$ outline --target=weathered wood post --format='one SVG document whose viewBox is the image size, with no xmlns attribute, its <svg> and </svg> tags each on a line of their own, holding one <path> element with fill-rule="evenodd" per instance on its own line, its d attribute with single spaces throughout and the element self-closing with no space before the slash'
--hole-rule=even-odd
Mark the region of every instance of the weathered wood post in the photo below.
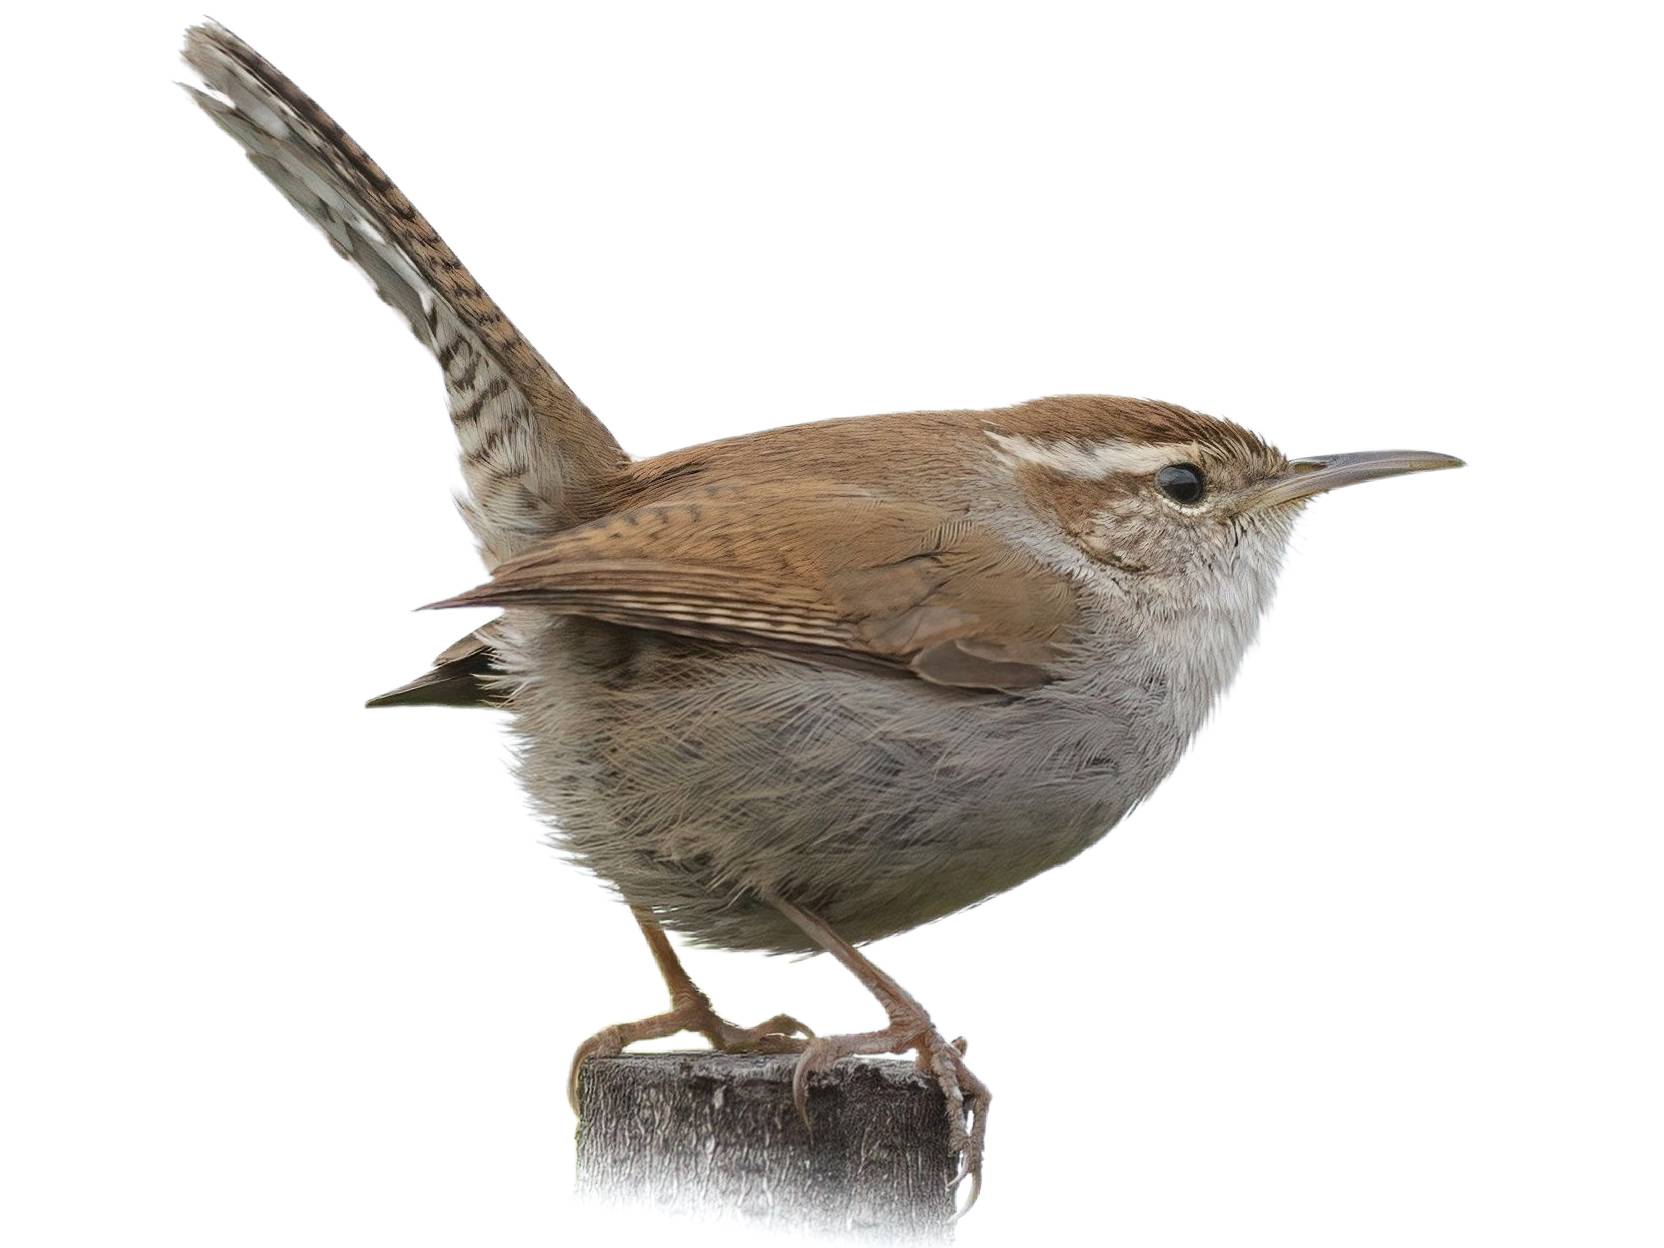
<svg viewBox="0 0 1664 1248">
<path fill-rule="evenodd" d="M 954 1209 L 945 1102 L 937 1085 L 907 1061 L 846 1060 L 810 1078 L 810 1133 L 791 1101 L 793 1056 L 737 1056 L 703 1052 L 623 1055 L 587 1061 L 581 1081 L 577 1157 L 577 1185 L 582 1196 L 744 1221 L 753 1225 L 801 1228 L 890 1241 L 946 1242 Z"/>
</svg>

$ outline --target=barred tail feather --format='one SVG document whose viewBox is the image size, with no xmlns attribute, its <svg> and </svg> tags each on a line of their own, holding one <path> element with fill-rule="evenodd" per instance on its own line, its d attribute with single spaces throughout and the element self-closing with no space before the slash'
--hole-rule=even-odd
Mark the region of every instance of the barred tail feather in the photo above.
<svg viewBox="0 0 1664 1248">
<path fill-rule="evenodd" d="M 463 510 L 490 566 L 591 515 L 595 495 L 627 462 L 613 437 L 506 317 L 425 219 L 357 143 L 295 84 L 230 31 L 211 23 L 188 30 L 183 57 L 200 75 L 207 90 L 186 88 L 214 121 L 242 145 L 249 159 L 299 211 L 322 230 L 335 250 L 363 271 L 385 302 L 397 309 L 441 364 L 468 491 Z"/>
</svg>

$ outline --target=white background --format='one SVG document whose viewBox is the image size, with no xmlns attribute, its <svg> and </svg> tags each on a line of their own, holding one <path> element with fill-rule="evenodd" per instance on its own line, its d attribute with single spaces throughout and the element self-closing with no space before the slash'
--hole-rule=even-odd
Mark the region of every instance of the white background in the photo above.
<svg viewBox="0 0 1664 1248">
<path fill-rule="evenodd" d="M 1660 284 L 1656 42 L 1635 5 L 1232 6 L 373 5 L 227 0 L 216 13 L 315 93 L 379 159 L 634 454 L 801 419 L 1094 391 L 1156 396 L 1242 420 L 1295 454 L 1409 445 L 1464 455 L 1470 469 L 1351 490 L 1310 509 L 1258 650 L 1192 754 L 1152 802 L 1081 860 L 972 911 L 876 946 L 873 955 L 931 1007 L 996 1091 L 986 1194 L 961 1243 L 1654 1245 L 1664 1238 L 1656 715 Z M 0 1238 L 9 1244 L 543 1244 L 570 1242 L 572 1125 L 561 1088 L 569 1051 L 595 1027 L 660 1009 L 661 987 L 624 910 L 545 847 L 506 770 L 507 738 L 493 713 L 362 710 L 469 624 L 409 608 L 474 584 L 481 573 L 447 496 L 458 482 L 435 369 L 396 320 L 169 83 L 187 7 L 143 2 L 8 18 L 4 476 L 5 826 L 0 873 Z M 873 1026 L 877 1010 L 834 964 L 694 951 L 688 963 L 731 1018 L 791 1009 L 825 1031 Z"/>
</svg>

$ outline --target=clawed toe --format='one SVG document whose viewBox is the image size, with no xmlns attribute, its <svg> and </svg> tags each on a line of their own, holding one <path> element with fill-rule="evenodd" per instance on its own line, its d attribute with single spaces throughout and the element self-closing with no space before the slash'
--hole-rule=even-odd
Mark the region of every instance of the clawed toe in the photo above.
<svg viewBox="0 0 1664 1248">
<path fill-rule="evenodd" d="M 959 1164 L 949 1189 L 957 1189 L 966 1179 L 970 1180 L 969 1198 L 954 1216 L 962 1216 L 976 1203 L 981 1191 L 982 1163 L 990 1092 L 964 1063 L 965 1042 L 962 1037 L 949 1042 L 923 1018 L 900 1017 L 883 1032 L 812 1038 L 806 1041 L 793 1073 L 792 1090 L 794 1104 L 806 1127 L 812 1131 L 808 1109 L 808 1078 L 846 1056 L 868 1055 L 915 1050 L 917 1068 L 933 1077 L 944 1094 L 949 1121 L 949 1151 Z"/>
<path fill-rule="evenodd" d="M 964 1043 L 960 1041 L 947 1048 L 952 1055 L 943 1063 L 944 1073 L 939 1077 L 948 1098 L 952 1124 L 950 1132 L 950 1147 L 960 1159 L 959 1168 L 948 1186 L 954 1191 L 968 1178 L 970 1182 L 968 1198 L 955 1214 L 955 1218 L 964 1216 L 977 1202 L 982 1188 L 982 1167 L 991 1094 L 985 1084 L 972 1073 L 963 1061 Z M 953 1089 L 950 1093 L 947 1085 L 950 1081 Z"/>
<path fill-rule="evenodd" d="M 808 1079 L 811 1074 L 828 1069 L 843 1055 L 837 1042 L 845 1037 L 812 1037 L 804 1043 L 801 1056 L 794 1068 L 792 1084 L 793 1102 L 806 1129 L 813 1133 L 808 1110 Z"/>
<path fill-rule="evenodd" d="M 622 1051 L 625 1043 L 624 1028 L 613 1026 L 601 1030 L 583 1042 L 575 1051 L 570 1067 L 567 1087 L 569 1102 L 575 1113 L 579 1111 L 579 1086 L 582 1067 L 589 1058 L 600 1056 L 615 1056 Z"/>
<path fill-rule="evenodd" d="M 990 1095 L 986 1086 L 965 1066 L 964 1055 L 967 1045 L 962 1037 L 948 1043 L 933 1029 L 924 1039 L 919 1048 L 920 1064 L 935 1076 L 947 1102 L 950 1153 L 959 1160 L 958 1169 L 948 1185 L 950 1190 L 957 1189 L 966 1179 L 970 1179 L 969 1198 L 954 1216 L 964 1216 L 977 1201 L 981 1188 L 982 1160 Z"/>
<path fill-rule="evenodd" d="M 748 1028 L 739 1028 L 713 1017 L 713 1026 L 703 1033 L 717 1051 L 733 1053 L 784 1053 L 801 1051 L 815 1035 L 812 1029 L 789 1014 L 779 1014 L 758 1025 Z"/>
<path fill-rule="evenodd" d="M 779 1014 L 751 1028 L 740 1028 L 715 1015 L 702 993 L 691 993 L 670 1012 L 635 1022 L 606 1027 L 582 1043 L 574 1054 L 568 1078 L 568 1096 L 574 1112 L 578 1112 L 582 1065 L 593 1057 L 617 1056 L 629 1045 L 643 1040 L 658 1039 L 685 1031 L 702 1034 L 717 1051 L 729 1053 L 797 1053 L 813 1041 L 814 1032 L 790 1015 Z"/>
</svg>

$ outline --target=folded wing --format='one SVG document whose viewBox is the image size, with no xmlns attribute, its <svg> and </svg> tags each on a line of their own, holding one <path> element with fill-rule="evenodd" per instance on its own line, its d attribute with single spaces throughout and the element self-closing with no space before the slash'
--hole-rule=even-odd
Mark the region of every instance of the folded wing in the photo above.
<svg viewBox="0 0 1664 1248">
<path fill-rule="evenodd" d="M 533 607 L 642 629 L 756 648 L 816 662 L 895 670 L 946 686 L 1016 692 L 1052 680 L 1078 610 L 1071 582 L 986 530 L 925 504 L 889 499 L 858 488 L 813 483 L 785 489 L 712 489 L 690 497 L 624 511 L 554 537 L 497 567 L 489 583 L 436 606 Z"/>
</svg>

